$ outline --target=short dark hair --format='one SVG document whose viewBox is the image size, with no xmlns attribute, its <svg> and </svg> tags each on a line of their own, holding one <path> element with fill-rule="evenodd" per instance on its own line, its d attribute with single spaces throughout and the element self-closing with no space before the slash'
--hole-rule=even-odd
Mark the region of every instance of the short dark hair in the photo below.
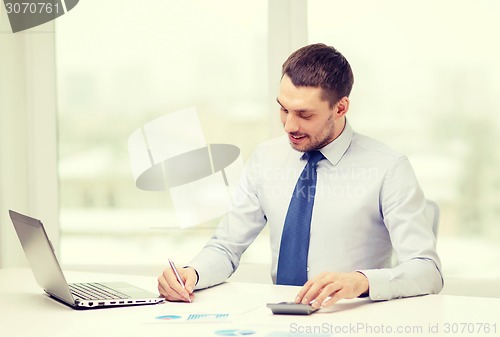
<svg viewBox="0 0 500 337">
<path fill-rule="evenodd" d="M 282 76 L 287 75 L 295 86 L 305 86 L 320 87 L 323 91 L 322 98 L 330 103 L 330 107 L 337 103 L 341 98 L 350 94 L 354 80 L 353 74 L 350 66 L 346 58 L 338 51 L 333 47 L 321 43 L 317 44 L 313 44 L 303 47 L 292 53 L 284 63 L 282 67 Z"/>
</svg>

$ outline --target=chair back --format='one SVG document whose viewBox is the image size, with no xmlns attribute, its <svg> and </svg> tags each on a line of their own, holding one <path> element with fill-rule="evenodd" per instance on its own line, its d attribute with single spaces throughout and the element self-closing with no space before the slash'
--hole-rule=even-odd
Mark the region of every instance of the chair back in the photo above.
<svg viewBox="0 0 500 337">
<path fill-rule="evenodd" d="M 427 199 L 426 203 L 425 214 L 427 218 L 432 224 L 432 229 L 437 239 L 439 226 L 440 210 L 438 204 L 434 201 Z"/>
</svg>

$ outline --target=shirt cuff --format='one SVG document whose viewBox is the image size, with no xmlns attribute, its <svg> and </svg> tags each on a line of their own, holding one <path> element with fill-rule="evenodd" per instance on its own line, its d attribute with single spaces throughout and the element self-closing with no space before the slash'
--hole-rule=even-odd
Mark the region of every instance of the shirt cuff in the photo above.
<svg viewBox="0 0 500 337">
<path fill-rule="evenodd" d="M 195 271 L 197 278 L 195 285 L 195 287 L 198 283 L 199 279 L 199 275 L 198 271 L 193 267 L 188 265 L 183 267 L 184 268 L 191 268 Z"/>
<path fill-rule="evenodd" d="M 378 301 L 387 300 L 391 298 L 389 291 L 390 276 L 389 275 L 388 270 L 380 269 L 374 269 L 372 270 L 356 270 L 368 278 L 369 284 L 369 289 L 368 296 L 371 300 Z"/>
</svg>

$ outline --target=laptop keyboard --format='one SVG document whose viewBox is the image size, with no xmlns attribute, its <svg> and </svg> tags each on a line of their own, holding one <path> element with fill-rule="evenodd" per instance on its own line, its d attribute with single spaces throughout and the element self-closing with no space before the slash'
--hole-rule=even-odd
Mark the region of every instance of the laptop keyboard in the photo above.
<svg viewBox="0 0 500 337">
<path fill-rule="evenodd" d="M 126 299 L 131 297 L 124 294 L 104 286 L 98 283 L 73 283 L 69 285 L 71 293 L 77 298 L 85 300 L 120 299 Z"/>
</svg>

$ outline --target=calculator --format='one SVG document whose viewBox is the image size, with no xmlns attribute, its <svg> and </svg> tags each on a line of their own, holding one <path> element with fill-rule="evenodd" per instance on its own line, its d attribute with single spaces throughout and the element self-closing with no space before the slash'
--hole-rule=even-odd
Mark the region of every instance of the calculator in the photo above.
<svg viewBox="0 0 500 337">
<path fill-rule="evenodd" d="M 292 302 L 281 302 L 277 303 L 268 303 L 266 306 L 272 310 L 273 314 L 278 314 L 299 315 L 309 315 L 319 309 L 314 309 L 311 305 L 303 304 L 299 304 Z"/>
</svg>

